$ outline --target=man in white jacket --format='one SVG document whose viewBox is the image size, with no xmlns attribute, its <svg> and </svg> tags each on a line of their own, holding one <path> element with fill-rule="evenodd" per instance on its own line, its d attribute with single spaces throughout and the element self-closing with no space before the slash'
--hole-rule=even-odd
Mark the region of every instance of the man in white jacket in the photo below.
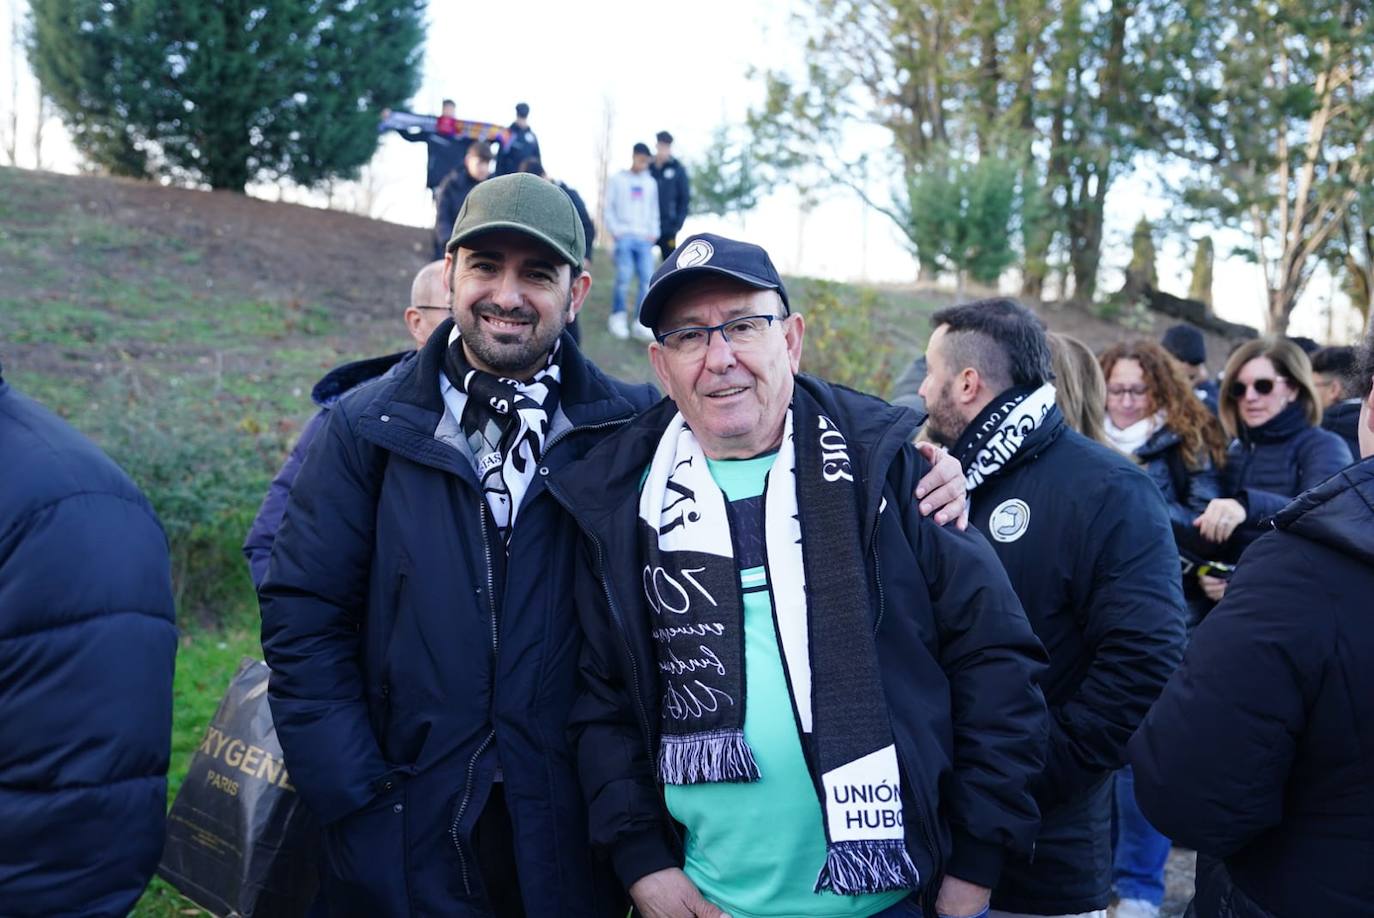
<svg viewBox="0 0 1374 918">
<path fill-rule="evenodd" d="M 604 221 L 606 229 L 614 241 L 615 275 L 609 330 L 614 337 L 627 340 L 631 332 L 627 317 L 627 294 L 632 271 L 639 277 L 635 312 L 649 285 L 654 268 L 653 247 L 659 236 L 660 220 L 657 183 L 648 169 L 653 156 L 646 144 L 635 143 L 631 168 L 612 176 L 608 184 Z M 635 322 L 633 329 L 636 337 L 652 338 L 652 333 Z"/>
</svg>

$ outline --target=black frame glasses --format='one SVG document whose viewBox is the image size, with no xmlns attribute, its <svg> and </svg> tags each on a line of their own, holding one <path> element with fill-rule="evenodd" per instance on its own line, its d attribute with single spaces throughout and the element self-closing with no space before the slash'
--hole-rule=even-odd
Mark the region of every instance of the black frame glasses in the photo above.
<svg viewBox="0 0 1374 918">
<path fill-rule="evenodd" d="M 1259 396 L 1269 396 L 1274 390 L 1278 380 L 1274 378 L 1261 378 L 1253 381 L 1250 386 L 1239 380 L 1234 381 L 1231 385 L 1229 392 L 1231 398 L 1238 401 L 1246 396 L 1247 389 L 1252 387 Z"/>
<path fill-rule="evenodd" d="M 416 305 L 411 307 L 421 310 L 433 310 L 450 311 L 450 306 L 444 306 L 422 305 Z"/>
<path fill-rule="evenodd" d="M 703 352 L 709 349 L 712 333 L 720 333 L 725 341 L 733 346 L 737 343 L 731 340 L 731 327 L 737 327 L 735 333 L 739 338 L 756 331 L 766 331 L 775 322 L 782 322 L 786 317 L 773 314 L 760 314 L 737 317 L 720 324 L 709 326 L 688 326 L 671 330 L 662 334 L 655 333 L 655 340 L 666 349 L 674 353 L 695 352 L 696 339 L 686 337 L 691 334 L 706 333 L 701 346 Z M 746 323 L 765 322 L 763 329 L 756 329 Z"/>
</svg>

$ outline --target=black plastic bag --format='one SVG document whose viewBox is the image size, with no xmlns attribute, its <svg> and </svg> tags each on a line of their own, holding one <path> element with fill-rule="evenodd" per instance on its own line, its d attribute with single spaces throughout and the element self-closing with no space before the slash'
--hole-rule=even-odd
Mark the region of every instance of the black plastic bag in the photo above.
<svg viewBox="0 0 1374 918">
<path fill-rule="evenodd" d="M 300 918 L 316 898 L 319 829 L 290 782 L 272 721 L 267 696 L 269 667 L 263 662 L 244 657 L 194 757 L 167 819 L 167 834 L 158 874 L 197 904 L 224 918 Z"/>
</svg>

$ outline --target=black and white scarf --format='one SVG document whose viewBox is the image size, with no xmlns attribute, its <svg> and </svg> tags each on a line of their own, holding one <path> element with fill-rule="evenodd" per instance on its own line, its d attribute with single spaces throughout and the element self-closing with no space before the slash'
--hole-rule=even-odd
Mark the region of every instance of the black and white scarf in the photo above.
<svg viewBox="0 0 1374 918">
<path fill-rule="evenodd" d="M 966 487 L 969 492 L 998 472 L 1009 461 L 1056 406 L 1056 392 L 1053 384 L 1045 383 L 1039 386 L 1021 386 L 1008 389 L 992 401 L 974 421 L 968 425 L 951 452 L 965 471 Z"/>
<path fill-rule="evenodd" d="M 467 398 L 459 422 L 473 455 L 478 479 L 504 545 L 509 545 L 517 513 L 541 458 L 553 416 L 557 408 L 561 375 L 558 359 L 561 342 L 556 341 L 544 368 L 527 382 L 501 377 L 471 367 L 455 328 L 444 358 L 443 371 L 450 384 Z"/>
<path fill-rule="evenodd" d="M 899 769 L 872 636 L 872 602 L 862 550 L 856 487 L 845 438 L 810 395 L 797 389 L 763 499 L 767 573 L 789 685 L 804 744 L 809 744 L 827 837 L 827 856 L 814 888 L 849 895 L 917 888 L 921 878 L 905 847 Z M 725 496 L 713 480 L 700 445 L 679 412 L 662 434 L 641 494 L 639 511 L 644 590 L 651 616 L 663 703 L 658 773 L 664 783 L 752 782 L 761 776 L 744 734 L 746 698 L 743 603 Z"/>
</svg>

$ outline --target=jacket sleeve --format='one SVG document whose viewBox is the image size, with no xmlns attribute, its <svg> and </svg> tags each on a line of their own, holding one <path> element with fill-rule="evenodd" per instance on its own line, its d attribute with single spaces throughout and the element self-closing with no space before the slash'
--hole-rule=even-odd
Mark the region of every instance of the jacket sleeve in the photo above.
<svg viewBox="0 0 1374 918">
<path fill-rule="evenodd" d="M 1077 690 L 1064 703 L 1053 707 L 1048 758 L 1036 795 L 1043 813 L 1078 795 L 1124 764 L 1126 743 L 1180 661 L 1185 637 L 1185 617 L 1176 547 L 1164 503 L 1157 487 L 1147 476 L 1131 468 L 1109 471 L 1103 490 L 1093 502 L 1096 514 L 1086 522 L 1085 544 L 1094 547 L 1087 576 L 1087 594 L 1081 597 L 1083 641 L 1093 654 Z"/>
<path fill-rule="evenodd" d="M 602 585 L 584 543 L 576 578 L 576 600 L 584 636 L 580 662 L 580 685 L 570 715 L 570 734 L 588 813 L 591 844 L 609 852 L 614 869 L 626 888 L 648 873 L 682 865 L 672 841 L 672 834 L 628 679 L 619 649 L 622 645 Z M 640 678 L 653 678 L 653 673 L 643 673 Z"/>
<path fill-rule="evenodd" d="M 626 232 L 626 218 L 622 211 L 625 204 L 625 198 L 622 177 L 618 174 L 610 177 L 607 183 L 607 198 L 604 213 L 604 225 L 607 232 L 612 237 L 612 241 Z"/>
<path fill-rule="evenodd" d="M 1220 858 L 1228 856 L 1282 820 L 1286 781 L 1305 722 L 1305 712 L 1318 691 L 1323 661 L 1336 657 L 1326 630 L 1319 624 L 1328 617 L 1311 602 L 1312 581 L 1298 574 L 1301 558 L 1292 554 L 1297 540 L 1280 533 L 1267 535 L 1252 546 L 1220 603 L 1195 632 L 1185 659 L 1129 744 L 1137 798 L 1149 821 L 1177 843 Z"/>
<path fill-rule="evenodd" d="M 1192 521 L 1204 512 L 1211 501 L 1222 495 L 1222 485 L 1220 472 L 1209 455 L 1200 468 L 1189 470 L 1188 476 L 1189 492 L 1183 505 L 1170 505 L 1176 513 L 1176 518 L 1188 526 L 1192 526 Z"/>
<path fill-rule="evenodd" d="M 947 873 L 988 888 L 995 887 L 1008 849 L 1029 855 L 1039 824 L 1039 812 L 1030 787 L 1043 766 L 1049 718 L 1038 680 L 1048 660 L 996 555 L 978 532 L 939 526 L 918 514 L 912 492 L 918 477 L 929 467 L 909 445 L 908 473 L 895 495 L 904 509 L 903 522 L 933 603 L 940 641 L 940 662 L 950 684 L 954 745 L 953 771 L 941 794 L 947 798 L 953 845 Z"/>
<path fill-rule="evenodd" d="M 1318 428 L 1307 431 L 1297 451 L 1296 490 L 1292 495 L 1283 495 L 1258 489 L 1243 488 L 1244 500 L 1247 511 L 1247 524 L 1267 526 L 1268 521 L 1299 494 L 1325 481 L 1349 465 L 1352 460 L 1348 447 L 1338 435 Z"/>
<path fill-rule="evenodd" d="M 378 792 L 389 768 L 369 723 L 360 663 L 360 630 L 368 589 L 380 471 L 365 461 L 342 405 L 331 411 L 322 434 L 315 439 L 290 494 L 266 578 L 260 590 L 263 650 L 271 671 L 268 694 L 274 722 L 294 784 L 322 823 L 331 823 L 366 805 Z"/>
<path fill-rule="evenodd" d="M 270 483 L 266 494 L 243 545 L 242 551 L 249 564 L 251 579 L 256 589 L 260 588 L 266 576 L 273 543 L 285 512 L 288 496 L 310 444 L 322 427 L 327 413 L 322 409 L 309 419 L 284 463 Z"/>
</svg>

